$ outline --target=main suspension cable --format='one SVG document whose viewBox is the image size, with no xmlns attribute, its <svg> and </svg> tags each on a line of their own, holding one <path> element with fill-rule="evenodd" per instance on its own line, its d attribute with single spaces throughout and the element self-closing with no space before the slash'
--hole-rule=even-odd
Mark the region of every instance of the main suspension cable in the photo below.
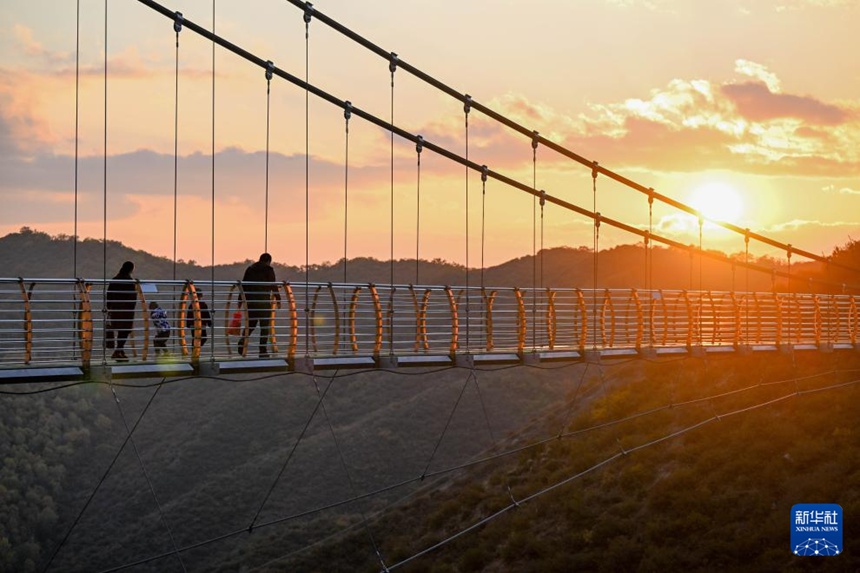
<svg viewBox="0 0 860 573">
<path fill-rule="evenodd" d="M 384 59 L 388 59 L 390 53 L 326 15 L 316 12 L 317 18 L 326 25 Z M 465 94 L 461 93 L 405 61 L 400 61 L 399 65 L 408 73 L 453 98 L 465 102 Z M 473 102 L 472 107 L 497 122 L 527 137 L 531 137 L 532 133 L 529 129 L 478 102 Z M 588 167 L 592 166 L 592 162 L 567 148 L 540 136 L 540 143 L 561 155 Z M 640 193 L 649 194 L 649 188 L 604 167 L 598 167 L 600 173 Z M 650 189 L 656 199 L 672 207 L 694 216 L 702 215 L 696 209 Z M 832 262 L 827 257 L 795 248 L 795 254 L 817 261 L 835 265 L 860 274 L 860 269 Z M 753 239 L 784 251 L 787 245 L 759 233 L 749 233 Z M 738 234 L 749 232 L 733 224 L 705 217 L 711 222 Z M 306 3 L 302 0 L 288 0 L 286 1 L 300 9 L 305 9 Z M 152 0 L 137 0 L 148 4 Z"/>
<path fill-rule="evenodd" d="M 212 39 L 221 46 L 254 64 L 264 68 L 266 61 L 202 27 L 186 19 L 185 27 L 206 38 Z M 344 101 L 276 67 L 274 73 L 282 78 L 328 102 L 339 107 L 344 108 Z M 416 142 L 417 136 L 395 126 L 390 122 L 379 118 L 354 106 L 352 113 L 387 131 L 392 131 L 404 139 Z M 473 170 L 480 171 L 482 166 L 471 161 L 467 162 L 460 156 L 440 146 L 425 140 L 424 146 L 436 153 L 452 161 L 469 166 Z M 548 194 L 546 201 L 593 219 L 600 215 L 582 207 Z M 521 191 L 537 196 L 538 190 L 495 171 L 489 171 L 489 176 Z M 631 234 L 643 237 L 646 231 L 604 216 L 600 216 L 601 221 Z M 660 235 L 652 235 L 651 239 L 685 251 L 692 250 L 691 246 Z M 139 0 L 137 1 L 172 19 L 174 14 L 154 0 Z M 714 253 L 704 253 L 707 257 L 727 263 L 731 260 L 727 256 Z M 598 172 L 606 174 L 614 179 L 612 172 L 591 162 L 586 164 L 597 167 Z M 771 272 L 760 265 L 749 263 L 748 267 L 760 272 Z M 559 147 L 542 137 L 538 137 L 539 142 L 553 149 Z M 487 113 L 486 108 L 473 101 L 472 107 Z M 793 253 L 807 256 L 806 252 L 793 248 Z M 638 189 L 634 183 L 624 180 L 620 182 Z M 323 20 L 322 15 L 315 11 L 313 16 Z M 830 285 L 826 281 L 817 280 L 813 282 Z M 504 123 L 504 118 L 490 117 Z M 777 276 L 784 276 L 785 272 L 777 271 Z M 407 66 L 398 60 L 398 66 Z M 663 197 L 654 192 L 655 198 Z M 851 288 L 856 289 L 860 288 L 852 284 Z M 754 233 L 749 232 L 750 236 L 758 236 Z"/>
</svg>

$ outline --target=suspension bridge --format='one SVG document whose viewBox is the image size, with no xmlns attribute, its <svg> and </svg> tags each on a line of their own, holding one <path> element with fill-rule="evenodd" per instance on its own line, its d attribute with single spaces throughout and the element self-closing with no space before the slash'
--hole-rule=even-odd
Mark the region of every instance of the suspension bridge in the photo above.
<svg viewBox="0 0 860 573">
<path fill-rule="evenodd" d="M 828 258 L 724 221 L 713 221 L 695 209 L 592 161 L 495 111 L 378 46 L 303 1 L 289 0 L 304 18 L 306 43 L 311 21 L 325 25 L 386 62 L 391 76 L 391 117 L 380 118 L 315 85 L 305 80 L 156 1 L 138 1 L 163 17 L 176 36 L 175 152 L 178 156 L 178 96 L 180 35 L 192 33 L 212 42 L 214 99 L 216 48 L 233 54 L 261 70 L 267 83 L 265 232 L 268 251 L 270 85 L 280 79 L 305 92 L 305 100 L 316 98 L 343 110 L 347 151 L 344 184 L 348 188 L 349 124 L 357 118 L 390 133 L 392 170 L 391 195 L 391 272 L 374 283 L 347 282 L 345 243 L 343 282 L 276 282 L 266 315 L 271 347 L 262 357 L 240 348 L 239 342 L 250 330 L 252 317 L 245 302 L 245 289 L 259 284 L 214 280 L 207 280 L 133 280 L 136 303 L 128 347 L 131 361 L 117 362 L 106 349 L 108 273 L 99 278 L 0 278 L 0 381 L 72 380 L 250 371 L 312 371 L 333 368 L 397 368 L 420 366 L 591 361 L 614 357 L 805 350 L 826 352 L 856 349 L 858 325 L 857 298 L 848 287 L 810 278 L 804 293 L 792 287 L 792 256 L 836 267 Z M 416 242 L 416 276 L 413 284 L 394 283 L 394 216 L 393 147 L 395 138 L 415 144 L 419 185 L 422 152 L 429 151 L 465 169 L 465 269 L 463 285 L 422 284 L 417 271 L 420 241 Z M 490 285 L 471 281 L 469 254 L 469 173 L 481 176 L 483 210 L 488 180 L 531 196 L 533 203 L 533 270 L 530 285 Z M 593 190 L 591 209 L 569 202 L 531 182 L 523 182 L 468 158 L 469 116 L 476 112 L 523 137 L 536 164 L 537 149 L 545 148 L 590 171 Z M 408 74 L 463 105 L 466 151 L 463 155 L 396 125 L 394 115 L 394 85 L 397 71 Z M 765 273 L 787 285 L 784 291 L 652 289 L 651 252 L 655 243 L 689 252 L 692 257 L 712 259 L 748 273 Z M 590 285 L 544 285 L 542 254 L 544 213 L 549 208 L 593 222 L 594 282 Z M 598 280 L 601 227 L 611 227 L 628 234 L 645 248 L 645 282 L 627 289 L 602 288 Z M 649 207 L 649 222 L 627 222 L 603 216 L 598 210 L 598 181 L 604 177 L 642 194 Z M 657 201 L 698 220 L 699 246 L 684 244 L 653 231 L 652 208 Z M 740 236 L 746 247 L 744 259 L 732 258 L 701 247 L 705 220 Z M 154 327 L 147 304 L 155 298 L 165 307 L 173 332 L 172 355 L 157 354 L 153 347 Z M 779 268 L 762 266 L 748 257 L 751 241 L 785 252 L 786 264 Z M 305 183 L 305 269 L 309 269 L 308 199 L 312 185 Z M 108 49 L 105 54 L 105 173 L 107 166 Z M 213 242 L 214 246 L 214 140 L 213 136 Z M 177 229 L 174 215 L 174 267 Z M 481 271 L 484 266 L 482 221 Z M 104 198 L 110 193 L 105 175 Z M 105 249 L 108 211 L 105 207 Z M 197 293 L 206 290 L 205 304 Z"/>
<path fill-rule="evenodd" d="M 109 463 L 94 455 L 91 474 L 98 483 L 87 498 L 77 497 L 50 552 L 38 556 L 43 571 L 101 564 L 110 571 L 138 568 L 185 571 L 215 545 L 334 509 L 345 511 L 336 536 L 360 526 L 367 533 L 366 550 L 385 572 L 399 569 L 508 513 L 629 455 L 697 430 L 702 426 L 803 397 L 857 387 L 854 372 L 830 364 L 814 374 L 764 380 L 729 388 L 676 384 L 666 375 L 647 392 L 654 400 L 571 424 L 581 396 L 600 386 L 607 397 L 603 369 L 640 359 L 683 370 L 686 358 L 718 356 L 737 364 L 760 364 L 751 356 L 855 352 L 858 346 L 857 287 L 813 276 L 798 276 L 791 263 L 798 258 L 850 275 L 858 271 L 812 252 L 725 221 L 713 221 L 695 209 L 582 156 L 443 83 L 300 0 L 286 0 L 304 18 L 306 43 L 312 22 L 319 23 L 380 58 L 391 76 L 391 116 L 383 119 L 350 103 L 348 94 L 331 94 L 303 79 L 215 33 L 214 1 L 211 29 L 153 0 L 136 2 L 164 18 L 165 33 L 176 37 L 176 81 L 178 86 L 180 36 L 191 32 L 211 42 L 213 55 L 212 276 L 208 278 L 111 279 L 107 271 L 108 211 L 104 209 L 103 276 L 78 277 L 76 249 L 73 277 L 0 277 L 0 384 L 8 398 L 81 387 L 106 389 L 100 398 L 115 404 L 124 432 L 95 417 L 92 427 L 122 441 Z M 269 87 L 274 80 L 288 83 L 310 96 L 342 110 L 346 151 L 344 186 L 348 192 L 350 122 L 360 119 L 390 134 L 392 166 L 394 138 L 414 145 L 419 185 L 422 153 L 430 152 L 464 170 L 464 280 L 458 284 L 429 284 L 419 275 L 420 235 L 416 227 L 415 278 L 410 282 L 394 280 L 394 178 L 391 183 L 389 274 L 371 282 L 350 281 L 345 228 L 342 282 L 310 281 L 308 198 L 313 184 L 305 184 L 305 280 L 262 282 L 215 279 L 215 176 L 214 99 L 216 50 L 232 53 L 260 71 L 267 88 L 265 235 L 268 252 Z M 431 427 L 421 448 L 415 435 L 392 458 L 399 472 L 381 478 L 376 458 L 360 469 L 348 459 L 358 421 L 337 427 L 325 406 L 335 400 L 326 396 L 336 380 L 377 370 L 406 374 L 409 368 L 430 368 L 419 372 L 468 371 L 450 412 L 439 435 Z M 609 428 L 605 448 L 593 456 L 568 455 L 567 465 L 531 490 L 513 484 L 507 471 L 453 531 L 421 538 L 417 549 L 393 551 L 378 541 L 384 507 L 371 515 L 370 503 L 406 486 L 416 492 L 421 483 L 505 458 L 522 457 L 560 440 L 594 435 Z M 232 437 L 244 452 L 255 448 L 271 455 L 240 479 L 229 455 L 223 481 L 249 495 L 231 504 L 201 487 L 184 498 L 158 478 L 198 483 L 224 470 L 215 463 L 200 464 L 201 446 L 185 431 L 176 432 L 176 453 L 153 441 L 149 452 L 137 446 L 170 427 L 168 414 L 158 418 L 149 432 L 141 424 L 169 378 L 228 381 L 231 373 L 250 374 L 241 381 L 312 379 L 311 400 L 285 408 L 255 387 L 246 395 L 206 399 L 228 407 L 214 419 L 195 397 L 193 411 L 170 412 L 194 430 L 224 430 L 214 441 L 219 452 Z M 535 166 L 538 149 L 546 149 L 582 168 L 592 181 L 593 204 L 588 209 L 538 186 L 469 159 L 469 115 L 478 113 L 522 138 Z M 545 370 L 572 367 L 582 374 L 552 385 L 560 397 L 546 420 L 549 434 L 531 436 L 515 426 L 517 440 L 497 440 L 480 388 L 478 373 L 509 365 Z M 515 190 L 533 201 L 531 280 L 526 284 L 492 284 L 485 281 L 483 212 L 488 182 Z M 462 105 L 466 153 L 462 154 L 398 126 L 393 115 L 396 73 L 406 73 Z M 549 284 L 544 278 L 544 214 L 547 209 L 592 222 L 592 284 Z M 641 283 L 622 288 L 600 285 L 601 230 L 608 227 L 630 236 L 645 253 Z M 333 446 L 326 456 L 346 479 L 337 489 L 323 468 L 314 467 L 311 480 L 292 479 L 289 488 L 303 501 L 296 510 L 282 499 L 289 466 L 316 416 Z M 489 440 L 473 440 L 468 460 L 444 458 L 438 451 L 467 389 L 473 388 L 481 410 L 470 418 L 469 440 L 486 429 Z M 126 359 L 114 359 L 105 342 L 113 329 L 106 311 L 111 282 L 125 286 L 134 299 Z M 623 221 L 604 216 L 598 209 L 600 183 L 607 178 L 641 195 L 648 207 L 648 221 Z M 113 503 L 126 493 L 137 502 L 140 491 L 158 506 L 146 515 L 156 522 L 132 552 L 115 545 L 127 517 Z M 690 289 L 655 288 L 652 280 L 655 243 L 690 254 Z M 699 245 L 688 245 L 653 231 L 652 206 L 658 202 L 698 220 Z M 481 178 L 481 265 L 470 263 L 469 175 Z M 706 221 L 737 235 L 745 245 L 744 255 L 731 257 L 702 248 Z M 732 289 L 709 289 L 693 286 L 693 259 L 731 268 Z M 269 334 L 265 351 L 257 354 L 248 294 L 262 289 L 271 293 L 263 311 Z M 312 549 L 318 541 L 270 558 L 242 548 L 236 557 L 245 566 L 277 568 L 296 553 Z M 290 445 L 281 430 L 260 433 L 249 446 L 247 417 L 275 420 L 299 436 Z M 169 355 L 156 345 L 156 320 L 148 309 L 155 300 L 163 307 L 172 330 Z M 750 258 L 751 242 L 784 252 L 785 264 L 767 266 Z M 116 392 L 154 389 L 146 402 L 124 406 Z M 98 544 L 73 539 L 74 532 L 105 525 Z M 750 290 L 751 273 L 761 273 L 773 281 L 771 290 Z M 105 50 L 105 174 L 107 170 L 108 46 Z M 123 452 L 133 452 L 138 466 L 131 470 L 115 466 Z M 53 420 L 65 449 L 75 432 Z M 184 519 L 204 504 L 213 512 L 198 522 Z M 178 87 L 174 108 L 174 157 L 178 157 Z M 129 474 L 139 472 L 149 491 L 136 490 Z M 667 425 L 662 417 L 671 411 L 688 413 Z M 157 378 L 160 382 L 133 381 L 114 383 L 121 378 Z M 368 439 L 390 446 L 381 431 Z M 601 378 L 589 389 L 588 369 Z M 77 172 L 74 240 L 77 244 Z M 105 43 L 110 22 L 105 1 Z M 375 479 L 354 480 L 363 470 Z M 320 493 L 330 486 L 335 502 Z M 227 436 L 233 425 L 242 429 L 237 436 Z M 174 269 L 177 228 L 174 206 Z M 278 391 L 301 386 L 277 383 Z M 501 494 L 487 505 L 493 487 Z M 273 535 L 259 544 L 276 546 Z M 111 191 L 104 176 L 104 201 Z M 159 406 L 178 401 L 176 393 Z M 102 488 L 102 506 L 93 503 Z M 134 516 L 135 527 L 147 520 Z"/>
</svg>

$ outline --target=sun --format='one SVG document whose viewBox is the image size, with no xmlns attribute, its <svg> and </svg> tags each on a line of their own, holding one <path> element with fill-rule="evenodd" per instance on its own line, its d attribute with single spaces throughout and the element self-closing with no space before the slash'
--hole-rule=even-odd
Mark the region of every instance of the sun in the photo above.
<svg viewBox="0 0 860 573">
<path fill-rule="evenodd" d="M 701 184 L 692 191 L 689 197 L 689 204 L 707 218 L 715 221 L 733 223 L 737 223 L 743 214 L 743 202 L 740 195 L 735 188 L 724 182 L 713 181 Z"/>
</svg>

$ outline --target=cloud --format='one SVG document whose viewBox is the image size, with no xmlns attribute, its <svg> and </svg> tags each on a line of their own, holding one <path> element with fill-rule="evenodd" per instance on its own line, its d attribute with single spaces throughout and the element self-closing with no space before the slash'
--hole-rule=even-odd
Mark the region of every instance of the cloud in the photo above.
<svg viewBox="0 0 860 573">
<path fill-rule="evenodd" d="M 614 170 L 639 169 L 668 172 L 682 172 L 723 169 L 756 174 L 814 176 L 855 176 L 860 170 L 860 102 L 829 103 L 813 97 L 780 92 L 780 78 L 764 66 L 748 60 L 736 60 L 736 74 L 754 81 L 732 78 L 719 82 L 702 79 L 676 79 L 642 97 L 590 105 L 588 111 L 573 117 L 519 94 L 510 93 L 483 103 L 491 109 L 590 160 L 594 159 Z M 470 159 L 504 173 L 515 170 L 521 173 L 531 167 L 532 154 L 530 137 L 494 122 L 477 112 L 470 116 Z M 428 123 L 417 131 L 427 139 L 457 153 L 463 154 L 463 117 L 446 117 Z M 539 146 L 537 154 L 542 169 L 575 170 L 581 167 L 560 155 Z"/>
<path fill-rule="evenodd" d="M 765 84 L 771 92 L 776 93 L 780 92 L 781 87 L 781 83 L 778 77 L 764 66 L 755 62 L 743 59 L 738 59 L 735 63 L 735 71 L 740 74 L 757 79 Z"/>
<path fill-rule="evenodd" d="M 641 8 L 652 11 L 663 11 L 667 10 L 667 2 L 664 0 L 605 0 L 606 3 L 610 5 L 625 9 L 634 8 Z"/>
<path fill-rule="evenodd" d="M 744 118 L 757 122 L 763 122 L 774 119 L 785 118 L 791 118 L 800 120 L 807 124 L 832 126 L 844 123 L 850 117 L 847 111 L 834 105 L 824 103 L 811 97 L 775 93 L 763 82 L 744 82 L 746 83 L 722 85 L 721 89 L 724 95 L 737 107 L 738 111 Z"/>
<path fill-rule="evenodd" d="M 24 76 L 36 75 L 30 70 L 43 69 L 55 78 L 65 80 L 78 74 L 83 78 L 93 77 L 101 79 L 104 75 L 104 54 L 102 50 L 98 58 L 87 61 L 81 60 L 77 66 L 75 52 L 49 50 L 36 37 L 29 27 L 16 23 L 12 29 L 16 49 L 22 56 L 40 61 L 36 66 L 22 64 L 15 69 L 0 69 L 3 74 L 11 72 Z M 131 45 L 121 51 L 108 53 L 108 76 L 113 79 L 126 79 L 145 78 L 174 73 L 174 58 L 160 57 L 155 53 L 143 55 L 137 46 Z M 211 68 L 199 67 L 197 63 L 181 62 L 180 69 L 183 78 L 204 79 L 211 81 Z M 227 77 L 221 71 L 216 74 L 222 78 Z"/>
<path fill-rule="evenodd" d="M 748 60 L 737 60 L 735 73 L 755 80 L 738 82 L 732 79 L 722 82 L 700 79 L 673 79 L 664 88 L 652 89 L 648 96 L 611 103 L 592 104 L 587 112 L 572 118 L 518 96 L 511 95 L 490 105 L 493 109 L 526 125 L 547 129 L 542 134 L 583 156 L 620 169 L 630 168 L 667 171 L 696 171 L 710 169 L 723 169 L 762 174 L 853 176 L 860 170 L 860 102 L 828 103 L 813 97 L 780 92 L 780 78 L 764 66 Z M 504 145 L 516 146 L 516 153 L 501 152 L 496 155 L 523 167 L 528 155 L 521 150 L 529 144 L 527 137 L 516 135 L 493 140 L 494 149 Z"/>
<path fill-rule="evenodd" d="M 796 232 L 805 228 L 825 228 L 842 227 L 855 228 L 860 226 L 860 222 L 838 221 L 823 222 L 818 220 L 793 219 L 793 220 L 783 222 L 768 226 L 764 231 L 769 233 L 792 232 Z"/>
<path fill-rule="evenodd" d="M 857 4 L 856 0 L 785 0 L 775 5 L 775 10 L 778 12 L 793 11 L 811 8 L 840 9 L 843 8 L 854 8 Z"/>
<path fill-rule="evenodd" d="M 0 156 L 5 157 L 21 157 L 47 148 L 55 142 L 57 138 L 52 132 L 47 122 L 35 112 L 33 98 L 29 96 L 29 83 L 26 77 L 14 72 L 0 68 Z"/>
<path fill-rule="evenodd" d="M 836 193 L 846 195 L 860 195 L 860 190 L 855 189 L 848 187 L 844 187 L 838 188 L 834 185 L 830 184 L 822 188 L 822 191 L 830 193 Z"/>
<path fill-rule="evenodd" d="M 23 212 L 28 212 L 29 221 L 53 220 L 54 212 L 64 210 L 68 218 L 69 195 L 74 187 L 74 157 L 45 154 L 28 158 L 0 156 L 0 169 L 5 174 L 0 183 L 0 200 L 7 205 L 15 204 L 15 209 L 5 209 L 2 219 L 13 222 Z M 120 202 L 124 213 L 130 210 L 129 197 L 155 197 L 173 196 L 174 156 L 145 150 L 108 157 L 108 196 Z M 262 203 L 265 193 L 265 153 L 229 148 L 216 153 L 216 199 L 224 202 L 248 200 L 252 204 L 258 197 Z M 270 196 L 272 207 L 282 209 L 289 219 L 303 217 L 303 211 L 293 207 L 304 200 L 305 176 L 305 155 L 285 155 L 273 152 L 270 156 Z M 324 210 L 341 205 L 343 196 L 343 166 L 312 157 L 310 163 L 310 178 L 315 208 Z M 196 153 L 180 157 L 178 165 L 178 194 L 208 199 L 211 194 L 211 156 Z M 92 207 L 104 192 L 103 157 L 89 156 L 80 159 L 78 166 L 81 201 Z M 351 166 L 350 173 L 350 196 L 367 203 L 377 200 L 370 189 L 388 173 L 387 166 Z"/>
<path fill-rule="evenodd" d="M 13 35 L 17 43 L 19 49 L 25 54 L 32 57 L 36 57 L 52 64 L 67 64 L 74 61 L 74 54 L 68 52 L 58 51 L 51 51 L 45 48 L 42 43 L 35 39 L 32 31 L 29 27 L 16 23 L 13 27 Z"/>
</svg>

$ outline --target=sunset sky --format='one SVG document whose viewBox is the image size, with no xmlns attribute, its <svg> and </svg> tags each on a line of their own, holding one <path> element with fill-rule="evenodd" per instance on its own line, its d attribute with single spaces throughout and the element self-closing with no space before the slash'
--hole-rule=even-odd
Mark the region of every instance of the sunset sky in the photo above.
<svg viewBox="0 0 860 573">
<path fill-rule="evenodd" d="M 823 255 L 860 234 L 860 0 L 362 0 L 317 0 L 315 8 L 458 91 L 616 172 L 714 216 Z M 0 5 L 0 236 L 26 226 L 53 234 L 74 234 L 76 1 L 12 0 Z M 111 0 L 108 7 L 107 236 L 134 247 L 172 258 L 174 206 L 174 33 L 171 21 L 134 0 Z M 348 186 L 345 190 L 345 136 L 342 110 L 311 96 L 309 108 L 309 262 L 337 261 L 344 255 L 344 193 L 348 195 L 347 255 L 389 259 L 390 134 L 356 117 L 350 121 Z M 263 70 L 219 48 L 216 54 L 215 114 L 215 257 L 218 264 L 258 257 L 264 246 L 266 83 Z M 187 29 L 180 33 L 177 257 L 211 263 L 212 44 Z M 271 95 L 268 246 L 277 263 L 305 263 L 305 91 L 275 77 Z M 104 1 L 80 0 L 79 236 L 103 237 L 104 101 Z M 533 174 L 531 141 L 473 111 L 469 117 L 469 158 L 511 177 L 591 210 L 593 199 L 590 170 L 541 146 Z M 387 121 L 392 101 L 388 63 L 315 20 L 310 23 L 309 82 Z M 303 79 L 306 53 L 302 12 L 284 0 L 216 1 L 216 33 Z M 427 151 L 421 155 L 420 258 L 465 262 L 465 168 Z M 480 175 L 469 176 L 469 265 L 480 266 L 482 216 L 486 226 L 486 265 L 533 252 L 533 198 L 489 180 L 483 213 Z M 466 150 L 463 105 L 398 69 L 395 75 L 395 125 L 464 156 Z M 416 256 L 417 178 L 415 144 L 394 138 L 395 259 Z M 600 176 L 597 182 L 597 211 L 632 225 L 648 229 L 647 197 Z M 548 204 L 545 214 L 544 246 L 593 246 L 591 220 Z M 699 243 L 697 222 L 671 208 L 654 203 L 654 232 L 687 243 Z M 164 6 L 207 28 L 212 27 L 212 0 L 163 0 Z M 743 251 L 742 237 L 706 226 L 704 247 Z M 603 226 L 599 247 L 635 242 L 637 237 Z M 785 256 L 752 244 L 753 253 Z"/>
</svg>

